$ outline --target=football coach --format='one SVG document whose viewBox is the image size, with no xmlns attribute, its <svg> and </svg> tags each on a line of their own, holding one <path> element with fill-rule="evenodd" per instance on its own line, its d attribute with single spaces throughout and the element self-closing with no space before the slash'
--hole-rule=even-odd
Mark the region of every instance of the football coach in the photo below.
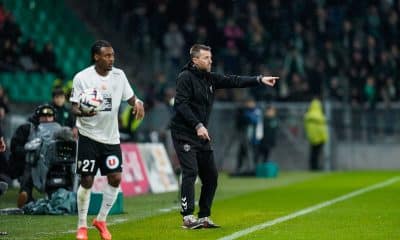
<svg viewBox="0 0 400 240">
<path fill-rule="evenodd" d="M 279 77 L 267 76 L 256 76 L 250 77 L 246 76 L 224 75 L 211 72 L 212 58 L 211 48 L 205 45 L 195 44 L 190 48 L 190 56 L 191 60 L 184 66 L 176 81 L 176 93 L 174 105 L 175 112 L 170 124 L 172 137 L 174 145 L 181 167 L 182 173 L 181 196 L 181 213 L 183 217 L 183 228 L 191 229 L 204 228 L 214 228 L 219 226 L 210 219 L 212 202 L 216 191 L 218 174 L 214 160 L 211 144 L 211 139 L 207 128 L 216 89 L 231 88 L 240 88 L 262 86 L 274 86 Z M 198 219 L 193 215 L 195 204 L 195 191 L 194 185 L 198 174 L 202 183 L 199 204 Z"/>
</svg>

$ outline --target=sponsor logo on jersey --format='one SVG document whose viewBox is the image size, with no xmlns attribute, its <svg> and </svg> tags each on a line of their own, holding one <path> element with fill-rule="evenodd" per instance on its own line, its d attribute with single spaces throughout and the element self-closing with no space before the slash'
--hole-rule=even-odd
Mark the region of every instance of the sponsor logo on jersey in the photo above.
<svg viewBox="0 0 400 240">
<path fill-rule="evenodd" d="M 118 157 L 114 155 L 110 155 L 112 156 L 108 156 L 106 160 L 106 166 L 110 169 L 116 169 L 119 165 L 120 161 Z"/>
</svg>

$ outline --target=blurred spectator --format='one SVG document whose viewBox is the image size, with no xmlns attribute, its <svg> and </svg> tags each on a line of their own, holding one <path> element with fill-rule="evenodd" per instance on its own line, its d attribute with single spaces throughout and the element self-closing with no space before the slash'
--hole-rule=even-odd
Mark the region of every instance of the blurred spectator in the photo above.
<svg viewBox="0 0 400 240">
<path fill-rule="evenodd" d="M 258 150 L 260 142 L 262 138 L 263 131 L 262 126 L 262 114 L 261 109 L 257 106 L 255 100 L 250 98 L 245 101 L 243 108 L 239 108 L 237 113 L 236 120 L 236 129 L 239 134 L 239 146 L 237 159 L 236 174 L 247 173 L 253 174 L 257 163 Z"/>
<path fill-rule="evenodd" d="M 196 37 L 195 41 L 196 43 L 209 44 L 210 40 L 209 39 L 209 35 L 206 27 L 202 26 L 199 26 L 198 28 Z"/>
<path fill-rule="evenodd" d="M 381 36 L 380 27 L 381 29 L 381 19 L 379 15 L 377 7 L 374 5 L 370 5 L 368 8 L 367 14 L 365 17 L 365 28 L 368 34 L 372 35 L 373 37 L 378 38 Z"/>
<path fill-rule="evenodd" d="M 167 63 L 168 69 L 172 76 L 173 76 L 177 75 L 175 74 L 179 69 L 179 67 L 181 63 L 182 55 L 184 48 L 185 44 L 185 40 L 183 36 L 176 23 L 170 23 L 168 27 L 168 31 L 165 34 L 163 40 L 164 47 L 165 47 Z M 175 77 L 170 77 L 171 81 Z"/>
<path fill-rule="evenodd" d="M 0 25 L 0 39 L 8 39 L 13 43 L 18 43 L 20 36 L 22 35 L 21 32 L 19 25 L 16 23 L 15 18 L 14 16 L 10 14 L 6 14 L 5 17 L 5 19 L 2 25 Z"/>
<path fill-rule="evenodd" d="M 2 167 L 1 166 L 0 173 L 0 196 L 6 192 L 9 184 L 7 183 L 7 179 L 9 179 L 6 174 L 7 174 L 8 166 L 8 162 L 4 153 L 6 150 L 6 143 L 5 143 L 2 131 L 1 124 L 0 127 L 0 163 Z"/>
<path fill-rule="evenodd" d="M 291 101 L 306 101 L 309 95 L 308 93 L 309 89 L 308 83 L 302 79 L 300 75 L 296 73 L 294 73 L 291 78 L 290 86 L 291 85 L 289 92 L 290 90 L 289 99 Z"/>
<path fill-rule="evenodd" d="M 307 111 L 304 118 L 305 130 L 308 140 L 310 144 L 310 148 L 309 165 L 311 171 L 320 170 L 322 165 L 318 162 L 324 145 L 328 139 L 328 131 L 326 119 L 322 109 L 322 105 L 320 100 L 318 98 L 314 98 L 311 102 Z"/>
<path fill-rule="evenodd" d="M 285 57 L 283 65 L 284 71 L 284 72 L 290 75 L 291 73 L 296 72 L 300 74 L 301 76 L 305 76 L 305 66 L 304 59 L 300 52 L 291 44 L 290 48 L 289 46 L 289 51 Z"/>
<path fill-rule="evenodd" d="M 9 111 L 9 109 L 8 98 L 4 89 L 0 84 L 0 122 L 1 122 Z"/>
<path fill-rule="evenodd" d="M 163 2 L 162 2 L 157 5 L 156 10 L 155 12 L 150 15 L 149 19 L 150 29 L 150 33 L 154 43 L 159 47 L 163 47 L 163 38 L 165 31 L 165 29 L 167 29 L 168 20 L 167 9 L 167 4 Z"/>
<path fill-rule="evenodd" d="M 150 50 L 148 45 L 150 42 L 150 38 L 149 40 L 150 35 L 149 24 L 150 26 L 149 20 L 147 16 L 147 6 L 144 4 L 140 4 L 140 2 L 135 10 L 134 10 L 131 21 L 132 21 L 131 31 L 133 35 L 129 37 L 129 41 L 133 43 L 134 47 L 138 50 L 139 54 L 142 55 L 144 54 L 146 50 Z"/>
<path fill-rule="evenodd" d="M 252 72 L 255 72 L 259 64 L 263 62 L 267 55 L 267 51 L 265 35 L 264 36 L 263 31 L 258 31 L 250 33 L 249 46 L 249 56 L 250 62 L 252 66 Z"/>
<path fill-rule="evenodd" d="M 13 72 L 18 70 L 19 68 L 18 58 L 19 58 L 17 51 L 17 47 L 15 43 L 13 43 L 10 39 L 6 39 L 3 43 L 0 49 L 0 70 L 3 71 Z"/>
<path fill-rule="evenodd" d="M 391 136 L 394 134 L 395 128 L 393 123 L 396 122 L 395 116 L 392 110 L 392 103 L 396 98 L 398 94 L 398 91 L 393 80 L 394 79 L 390 77 L 385 80 L 385 81 L 384 85 L 381 91 L 382 98 L 384 102 L 384 133 L 389 136 Z"/>
<path fill-rule="evenodd" d="M 329 89 L 329 95 L 332 100 L 340 102 L 341 101 L 343 101 L 345 93 L 345 91 L 343 88 L 343 86 L 339 80 L 339 77 L 333 77 L 330 82 Z"/>
<path fill-rule="evenodd" d="M 2 26 L 6 19 L 7 15 L 7 13 L 3 6 L 3 4 L 4 3 L 0 2 L 0 26 Z"/>
<path fill-rule="evenodd" d="M 352 23 L 350 20 L 345 20 L 343 23 L 343 27 L 341 39 L 340 38 L 341 43 L 340 43 L 343 48 L 344 51 L 349 51 L 351 48 L 354 38 L 354 31 Z"/>
<path fill-rule="evenodd" d="M 52 101 L 50 105 L 56 110 L 55 117 L 55 122 L 59 123 L 62 126 L 66 126 L 71 128 L 73 132 L 74 138 L 76 139 L 78 135 L 78 131 L 76 127 L 75 126 L 75 118 L 71 111 L 66 105 L 66 98 L 64 90 L 61 88 L 54 88 L 52 92 Z"/>
<path fill-rule="evenodd" d="M 36 42 L 32 39 L 28 39 L 21 47 L 21 53 L 20 62 L 22 66 L 25 71 L 38 71 L 39 69 L 39 54 L 37 50 L 36 49 Z"/>
<path fill-rule="evenodd" d="M 11 178 L 7 175 L 9 175 L 8 171 L 9 165 L 8 161 L 7 156 L 5 153 L 7 147 L 6 146 L 6 141 L 5 141 L 2 129 L 2 123 L 4 118 L 8 112 L 9 111 L 7 95 L 6 97 L 3 87 L 0 84 L 0 167 L 1 165 L 0 172 L 0 195 L 1 195 L 7 190 L 8 186 L 11 182 Z"/>
<path fill-rule="evenodd" d="M 326 69 L 326 74 L 329 74 L 327 75 L 332 76 L 339 71 L 340 67 L 340 64 L 342 61 L 339 56 L 339 53 L 333 48 L 333 44 L 332 41 L 328 40 L 327 40 L 324 45 L 324 48 L 322 52 L 325 65 Z"/>
<path fill-rule="evenodd" d="M 384 29 L 384 38 L 386 46 L 388 46 L 398 43 L 398 39 L 400 38 L 400 32 L 399 27 L 400 29 L 400 23 L 398 14 L 395 10 L 391 10 L 388 17 L 385 22 Z"/>
<path fill-rule="evenodd" d="M 365 84 L 363 93 L 365 101 L 365 111 L 366 109 L 364 123 L 365 121 L 365 126 L 364 130 L 367 136 L 367 141 L 372 142 L 376 133 L 376 108 L 377 96 L 378 94 L 376 88 L 376 82 L 374 77 L 372 76 L 368 76 L 368 77 Z"/>
<path fill-rule="evenodd" d="M 239 51 L 234 41 L 229 41 L 226 50 L 226 52 L 224 53 L 222 58 L 224 66 L 224 71 L 226 74 L 241 73 L 241 69 L 240 56 Z"/>
<path fill-rule="evenodd" d="M 39 55 L 39 61 L 40 67 L 43 72 L 50 72 L 54 73 L 58 76 L 63 76 L 63 74 L 61 70 L 57 67 L 57 59 L 54 50 L 53 44 L 49 42 L 47 42 L 44 46 L 42 51 Z"/>
<path fill-rule="evenodd" d="M 375 109 L 377 97 L 377 93 L 375 84 L 375 79 L 373 76 L 369 76 L 366 81 L 364 88 L 364 92 L 363 92 L 366 105 L 365 104 L 366 109 Z"/>
<path fill-rule="evenodd" d="M 276 143 L 278 124 L 277 110 L 276 109 L 273 105 L 269 105 L 264 111 L 263 124 L 263 137 L 259 145 L 259 157 L 257 158 L 261 158 L 262 162 L 265 163 L 271 160 L 269 157 L 271 150 L 275 147 Z"/>
<path fill-rule="evenodd" d="M 226 42 L 225 46 L 235 46 L 240 47 L 242 43 L 243 37 L 244 39 L 244 34 L 240 26 L 238 26 L 233 18 L 228 18 L 224 30 L 224 36 L 226 40 Z"/>
<path fill-rule="evenodd" d="M 189 16 L 189 17 L 183 26 L 183 31 L 185 42 L 185 47 L 186 51 L 188 49 L 195 43 L 196 39 L 197 29 L 196 20 L 195 16 Z"/>
</svg>

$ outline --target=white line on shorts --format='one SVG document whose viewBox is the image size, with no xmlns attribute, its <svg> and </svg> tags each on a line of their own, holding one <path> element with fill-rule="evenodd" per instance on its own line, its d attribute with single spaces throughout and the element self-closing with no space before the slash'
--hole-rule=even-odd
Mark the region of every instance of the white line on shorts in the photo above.
<svg viewBox="0 0 400 240">
<path fill-rule="evenodd" d="M 334 204 L 354 197 L 365 193 L 371 191 L 388 186 L 400 180 L 400 177 L 395 177 L 390 179 L 383 182 L 366 187 L 349 193 L 325 202 L 306 208 L 285 216 L 253 226 L 249 228 L 238 231 L 232 234 L 218 239 L 219 240 L 232 240 L 249 234 L 262 229 L 267 228 L 280 223 L 293 219 L 297 217 L 305 215 L 323 208 Z"/>
</svg>

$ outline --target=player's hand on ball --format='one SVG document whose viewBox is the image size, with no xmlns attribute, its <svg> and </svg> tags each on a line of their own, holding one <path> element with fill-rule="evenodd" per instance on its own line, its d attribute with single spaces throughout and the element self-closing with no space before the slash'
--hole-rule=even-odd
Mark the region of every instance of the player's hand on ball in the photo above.
<svg viewBox="0 0 400 240">
<path fill-rule="evenodd" d="M 93 110 L 94 111 L 87 112 L 81 111 L 81 116 L 84 117 L 89 117 L 93 116 L 97 114 L 97 112 Z"/>
<path fill-rule="evenodd" d="M 135 107 L 134 105 L 133 112 L 131 112 L 135 115 L 135 119 L 139 119 L 140 120 L 144 118 L 145 113 L 144 109 L 144 105 L 142 101 L 138 99 L 135 102 Z"/>
<path fill-rule="evenodd" d="M 279 77 L 269 76 L 263 76 L 261 80 L 263 84 L 273 87 L 275 85 L 276 81 L 277 79 L 278 81 Z"/>
</svg>

